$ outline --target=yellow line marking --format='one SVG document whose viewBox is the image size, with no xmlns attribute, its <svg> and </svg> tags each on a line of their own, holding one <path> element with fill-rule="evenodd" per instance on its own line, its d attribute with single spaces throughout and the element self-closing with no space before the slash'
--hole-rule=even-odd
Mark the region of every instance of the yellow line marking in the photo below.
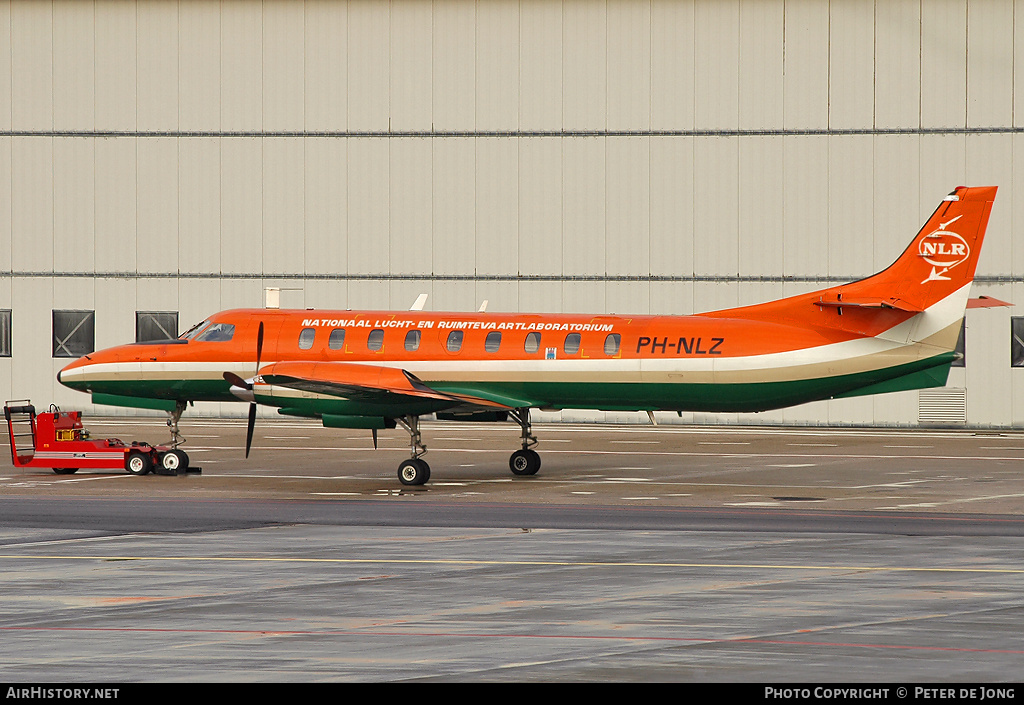
<svg viewBox="0 0 1024 705">
<path fill-rule="evenodd" d="M 108 555 L 83 556 L 79 555 L 30 555 L 0 554 L 0 560 L 51 560 L 140 561 L 223 562 L 243 563 L 252 562 L 326 564 L 376 564 L 494 566 L 576 566 L 622 568 L 698 568 L 829 571 L 964 573 L 989 574 L 1024 574 L 1024 568 L 907 567 L 899 566 L 746 564 L 665 562 L 548 561 L 463 559 L 325 558 L 200 556 L 152 556 Z"/>
</svg>

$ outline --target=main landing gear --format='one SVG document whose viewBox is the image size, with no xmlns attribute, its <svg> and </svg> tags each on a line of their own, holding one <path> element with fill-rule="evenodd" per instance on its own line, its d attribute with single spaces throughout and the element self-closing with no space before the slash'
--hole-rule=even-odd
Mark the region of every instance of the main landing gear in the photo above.
<svg viewBox="0 0 1024 705">
<path fill-rule="evenodd" d="M 398 478 L 403 485 L 412 486 L 425 484 L 430 478 L 430 467 L 421 457 L 428 450 L 423 443 L 417 414 L 394 419 L 410 434 L 411 458 L 402 462 L 398 469 Z M 532 447 L 539 442 L 532 432 L 529 407 L 510 410 L 509 415 L 520 425 L 522 448 L 511 455 L 509 461 L 510 470 L 517 476 L 527 476 L 534 475 L 539 471 L 541 464 L 540 456 Z"/>
<path fill-rule="evenodd" d="M 509 466 L 513 474 L 521 476 L 535 475 L 539 471 L 541 464 L 540 455 L 531 448 L 539 442 L 532 432 L 529 407 L 510 410 L 510 415 L 521 427 L 521 432 L 522 449 L 513 453 L 510 457 Z"/>
<path fill-rule="evenodd" d="M 404 485 L 423 485 L 430 479 L 430 466 L 420 457 L 428 450 L 422 442 L 421 433 L 419 427 L 419 415 L 409 415 L 404 417 L 395 419 L 410 435 L 412 457 L 400 464 L 398 471 L 399 480 Z"/>
</svg>

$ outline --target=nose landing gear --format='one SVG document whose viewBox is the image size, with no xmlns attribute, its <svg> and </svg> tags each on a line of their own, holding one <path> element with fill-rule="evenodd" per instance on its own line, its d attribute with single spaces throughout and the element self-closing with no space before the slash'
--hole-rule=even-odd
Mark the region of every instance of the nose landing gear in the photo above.
<svg viewBox="0 0 1024 705">
<path fill-rule="evenodd" d="M 186 408 L 186 401 L 177 401 L 174 411 L 168 411 L 167 425 L 171 434 L 170 450 L 158 453 L 157 460 L 158 464 L 157 473 L 164 475 L 174 475 L 187 472 L 189 467 L 189 456 L 177 447 L 187 440 L 179 434 L 178 423 Z"/>
</svg>

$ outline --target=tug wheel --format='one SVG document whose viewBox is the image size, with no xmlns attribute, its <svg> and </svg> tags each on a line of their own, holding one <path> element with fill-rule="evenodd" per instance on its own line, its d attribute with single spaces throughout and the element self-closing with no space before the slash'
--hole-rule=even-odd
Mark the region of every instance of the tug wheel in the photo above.
<svg viewBox="0 0 1024 705">
<path fill-rule="evenodd" d="M 125 467 L 128 473 L 138 476 L 146 475 L 152 470 L 152 460 L 148 454 L 138 451 L 132 451 L 126 456 Z"/>
</svg>

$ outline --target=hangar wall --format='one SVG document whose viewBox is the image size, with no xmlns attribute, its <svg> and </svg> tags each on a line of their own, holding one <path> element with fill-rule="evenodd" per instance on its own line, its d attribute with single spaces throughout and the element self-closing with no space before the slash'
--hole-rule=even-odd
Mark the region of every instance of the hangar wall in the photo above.
<svg viewBox="0 0 1024 705">
<path fill-rule="evenodd" d="M 171 1 L 0 0 L 0 309 L 10 310 L 11 357 L 0 357 L 0 395 L 90 408 L 83 397 L 60 387 L 53 376 L 68 360 L 52 357 L 51 310 L 94 310 L 96 348 L 134 340 L 135 311 L 178 311 L 182 330 L 220 308 L 262 305 L 264 286 L 282 286 L 285 307 L 405 308 L 423 291 L 432 310 L 475 310 L 484 298 L 492 311 L 687 313 L 762 301 L 870 274 L 895 259 L 944 194 L 959 184 L 1000 185 L 974 292 L 1024 302 L 1024 243 L 1011 235 L 1024 205 L 1017 179 L 1024 179 L 1024 105 L 1024 1 L 615 0 Z M 969 311 L 966 367 L 952 372 L 949 386 L 967 389 L 967 423 L 980 426 L 1024 426 L 1024 371 L 1009 367 L 1012 308 Z M 686 422 L 916 425 L 920 395 L 909 393 L 826 402 L 760 415 L 683 415 Z M 566 414 L 566 418 L 630 419 L 629 415 Z"/>
</svg>

